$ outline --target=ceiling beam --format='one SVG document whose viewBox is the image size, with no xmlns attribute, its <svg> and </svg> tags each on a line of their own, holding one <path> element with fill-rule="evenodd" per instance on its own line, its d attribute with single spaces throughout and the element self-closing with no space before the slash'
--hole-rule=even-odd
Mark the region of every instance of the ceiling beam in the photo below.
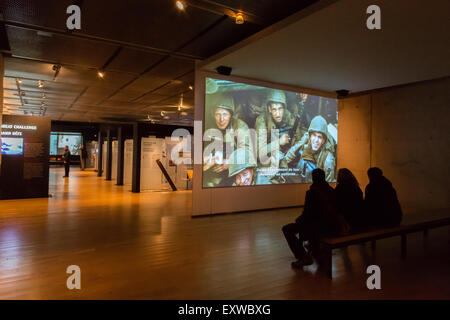
<svg viewBox="0 0 450 320">
<path fill-rule="evenodd" d="M 0 23 L 4 23 L 6 26 L 11 27 L 19 28 L 27 30 L 38 31 L 57 35 L 70 38 L 74 38 L 96 42 L 115 45 L 136 50 L 144 51 L 156 54 L 163 55 L 169 55 L 177 58 L 194 61 L 197 60 L 203 60 L 204 57 L 187 54 L 180 52 L 139 44 L 117 40 L 105 38 L 97 36 L 76 32 L 69 33 L 65 30 L 58 29 L 26 23 L 10 20 L 0 20 Z"/>
<path fill-rule="evenodd" d="M 133 83 L 145 74 L 149 72 L 172 56 L 168 54 L 163 57 L 155 63 L 147 68 L 138 75 L 126 83 L 99 102 L 98 104 L 102 103 L 109 99 Z M 215 21 L 192 38 L 185 42 L 173 51 L 176 52 L 181 50 L 201 37 L 207 33 L 227 19 L 225 15 Z"/>
</svg>

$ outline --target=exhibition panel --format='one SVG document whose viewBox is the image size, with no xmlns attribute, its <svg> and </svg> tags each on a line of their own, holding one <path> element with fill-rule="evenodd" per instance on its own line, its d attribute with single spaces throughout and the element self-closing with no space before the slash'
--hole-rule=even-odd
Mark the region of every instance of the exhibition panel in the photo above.
<svg viewBox="0 0 450 320">
<path fill-rule="evenodd" d="M 124 143 L 124 185 L 131 185 L 132 183 L 132 174 L 133 154 L 133 140 L 131 139 L 127 139 Z"/>
<path fill-rule="evenodd" d="M 153 137 L 146 138 L 142 138 L 141 143 L 141 190 L 156 190 L 167 189 L 162 172 L 158 166 L 156 161 L 158 160 L 162 161 L 164 148 L 164 139 Z"/>
<path fill-rule="evenodd" d="M 50 119 L 43 117 L 25 116 L 3 115 L 1 138 L 1 152 L 2 156 L 1 171 L 0 198 L 5 199 L 21 198 L 44 197 L 48 197 L 49 173 L 50 129 Z"/>
<path fill-rule="evenodd" d="M 112 141 L 112 154 L 111 173 L 111 177 L 113 180 L 117 179 L 117 174 L 118 156 L 118 141 L 116 140 L 114 141 Z"/>
<path fill-rule="evenodd" d="M 107 155 L 108 145 L 107 141 L 104 141 L 102 145 L 102 168 L 104 174 L 106 171 Z"/>
<path fill-rule="evenodd" d="M 88 158 L 86 162 L 86 168 L 94 168 L 94 170 L 97 170 L 98 166 L 97 160 L 98 146 L 97 147 L 98 143 L 97 141 L 93 141 L 86 143 L 86 147 L 88 155 Z"/>
</svg>

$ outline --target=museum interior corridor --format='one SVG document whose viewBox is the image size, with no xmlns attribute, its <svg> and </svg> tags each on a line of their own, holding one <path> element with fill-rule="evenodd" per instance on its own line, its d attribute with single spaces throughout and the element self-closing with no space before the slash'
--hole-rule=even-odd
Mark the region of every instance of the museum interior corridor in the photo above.
<svg viewBox="0 0 450 320">
<path fill-rule="evenodd" d="M 0 220 L 0 299 L 247 299 L 308 299 L 329 298 L 333 299 L 366 298 L 444 298 L 450 294 L 448 269 L 450 265 L 448 228 L 431 230 L 426 240 L 421 233 L 408 235 L 408 257 L 404 262 L 400 258 L 400 241 L 398 237 L 379 241 L 374 256 L 369 244 L 349 247 L 347 251 L 335 250 L 333 258 L 334 268 L 333 281 L 329 280 L 315 264 L 302 270 L 292 270 L 289 263 L 293 260 L 280 230 L 281 226 L 295 219 L 302 208 L 292 208 L 241 214 L 234 214 L 195 218 L 190 217 L 191 191 L 130 193 L 127 186 L 119 187 L 90 171 L 82 172 L 73 167 L 69 179 L 62 179 L 63 171 L 59 169 L 50 169 L 50 198 L 2 201 L 2 213 Z M 375 260 L 383 270 L 383 293 L 367 290 L 365 267 Z M 73 263 L 80 266 L 83 278 L 83 290 L 68 291 L 66 287 L 66 268 Z"/>
</svg>

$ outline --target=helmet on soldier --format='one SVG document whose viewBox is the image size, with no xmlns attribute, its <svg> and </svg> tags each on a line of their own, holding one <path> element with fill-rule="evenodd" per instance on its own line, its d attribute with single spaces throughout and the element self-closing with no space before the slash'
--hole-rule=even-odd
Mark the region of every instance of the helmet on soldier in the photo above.
<svg viewBox="0 0 450 320">
<path fill-rule="evenodd" d="M 267 97 L 267 104 L 269 105 L 272 103 L 280 103 L 284 104 L 285 107 L 286 105 L 286 96 L 284 92 L 284 91 L 279 90 L 275 89 L 272 89 L 269 93 Z"/>
<path fill-rule="evenodd" d="M 321 116 L 317 116 L 312 119 L 308 130 L 309 136 L 309 141 L 313 152 L 318 152 L 321 148 L 328 138 L 328 132 L 327 123 L 325 119 Z"/>
<path fill-rule="evenodd" d="M 319 115 L 315 117 L 314 117 L 311 122 L 309 127 L 308 132 L 318 132 L 322 133 L 325 137 L 327 137 L 328 131 L 327 123 L 325 119 L 321 116 Z"/>
<path fill-rule="evenodd" d="M 233 97 L 230 93 L 223 93 L 219 95 L 216 97 L 215 109 L 220 108 L 225 109 L 230 111 L 231 115 L 234 113 L 235 109 Z"/>
<path fill-rule="evenodd" d="M 230 156 L 229 169 L 229 177 L 235 176 L 236 175 L 248 168 L 254 168 L 257 166 L 254 157 L 248 148 L 241 148 L 233 151 Z"/>
<path fill-rule="evenodd" d="M 234 104 L 233 97 L 230 93 L 226 94 L 222 93 L 214 96 L 214 98 L 212 106 L 214 106 L 213 111 L 213 115 L 215 119 L 217 127 L 222 130 L 225 130 L 229 125 L 234 112 Z"/>
</svg>

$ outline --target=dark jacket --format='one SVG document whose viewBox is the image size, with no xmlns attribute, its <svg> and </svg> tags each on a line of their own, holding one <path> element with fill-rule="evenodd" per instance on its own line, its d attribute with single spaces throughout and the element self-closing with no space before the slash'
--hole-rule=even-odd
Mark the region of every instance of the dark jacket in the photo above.
<svg viewBox="0 0 450 320">
<path fill-rule="evenodd" d="M 353 229 L 365 226 L 367 223 L 367 214 L 365 214 L 363 206 L 363 193 L 361 189 L 356 185 L 350 185 L 341 183 L 336 186 L 335 192 L 336 190 L 337 204 L 338 212 L 343 216 L 352 229 Z"/>
<path fill-rule="evenodd" d="M 389 180 L 383 176 L 381 176 L 367 185 L 365 191 L 365 205 L 366 209 L 370 214 L 372 226 L 381 227 L 391 227 L 399 225 L 402 219 L 402 210 L 397 197 L 396 191 Z"/>
<path fill-rule="evenodd" d="M 340 232 L 340 227 L 337 210 L 336 195 L 334 189 L 325 182 L 318 184 L 314 182 L 306 193 L 305 202 L 303 213 L 296 221 L 298 223 L 303 223 L 311 225 L 309 237 L 320 237 Z"/>
<path fill-rule="evenodd" d="M 70 163 L 70 159 L 71 155 L 70 150 L 68 150 L 64 152 L 63 157 L 62 157 L 64 162 L 69 163 Z"/>
<path fill-rule="evenodd" d="M 87 151 L 85 148 L 83 149 L 81 149 L 81 158 L 83 159 L 87 159 L 88 156 Z"/>
</svg>

